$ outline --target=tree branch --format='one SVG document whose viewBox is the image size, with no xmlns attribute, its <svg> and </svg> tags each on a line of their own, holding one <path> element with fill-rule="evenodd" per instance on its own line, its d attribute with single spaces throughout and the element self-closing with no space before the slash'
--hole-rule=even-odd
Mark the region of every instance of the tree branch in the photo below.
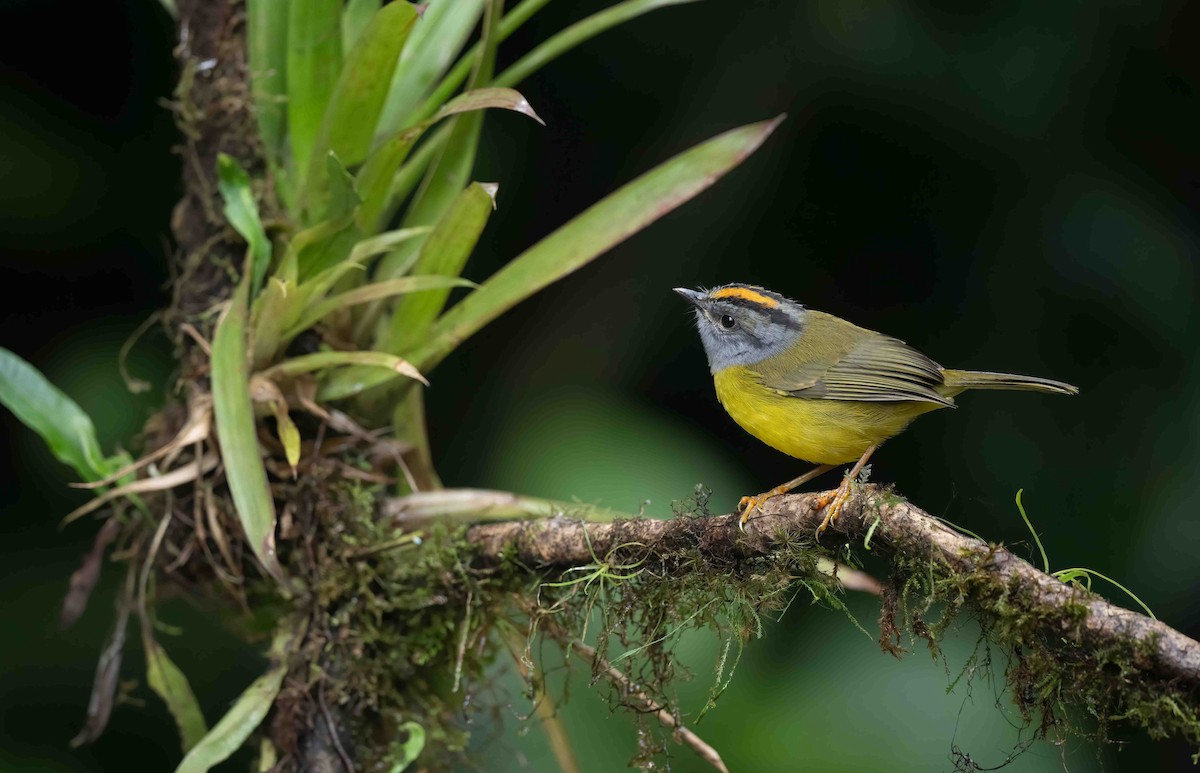
<svg viewBox="0 0 1200 773">
<path fill-rule="evenodd" d="M 956 578 L 969 604 L 996 615 L 998 593 L 1004 595 L 1004 603 L 1023 616 L 1020 631 L 1074 648 L 1086 657 L 1103 652 L 1110 663 L 1115 656 L 1130 670 L 1121 677 L 1148 685 L 1165 685 L 1190 697 L 1190 713 L 1196 716 L 1200 683 L 1200 643 L 1157 620 L 1114 605 L 1077 585 L 1065 584 L 1004 549 L 958 533 L 928 513 L 873 486 L 862 486 L 848 503 L 837 523 L 822 537 L 823 544 L 861 543 L 872 528 L 871 549 L 920 565 L 931 565 Z M 476 525 L 469 530 L 467 538 L 479 548 L 483 561 L 493 561 L 515 550 L 515 557 L 527 566 L 566 567 L 586 564 L 623 544 L 639 542 L 655 553 L 689 546 L 715 558 L 745 560 L 766 556 L 779 549 L 782 536 L 813 536 L 821 518 L 815 507 L 818 492 L 772 498 L 740 533 L 737 515 L 665 520 L 637 519 L 604 523 L 582 522 L 561 517 Z"/>
</svg>

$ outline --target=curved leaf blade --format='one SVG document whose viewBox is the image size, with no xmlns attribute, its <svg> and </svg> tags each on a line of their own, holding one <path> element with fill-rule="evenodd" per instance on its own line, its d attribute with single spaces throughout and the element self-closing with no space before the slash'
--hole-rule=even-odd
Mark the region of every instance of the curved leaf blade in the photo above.
<svg viewBox="0 0 1200 773">
<path fill-rule="evenodd" d="M 403 375 L 420 382 L 428 386 L 428 382 L 421 373 L 403 358 L 383 352 L 369 351 L 329 351 L 304 355 L 279 363 L 261 374 L 266 377 L 293 376 L 303 373 L 348 365 L 364 365 L 383 371 L 390 376 Z"/>
<path fill-rule="evenodd" d="M 182 749 L 185 754 L 202 740 L 208 731 L 202 711 L 186 677 L 152 636 L 143 631 L 143 641 L 146 658 L 147 682 L 151 689 L 162 698 L 176 722 L 180 734 Z"/>
<path fill-rule="evenodd" d="M 358 172 L 355 184 L 363 200 L 359 210 L 359 225 L 368 232 L 378 230 L 389 217 L 392 205 L 400 195 L 393 186 L 397 173 L 415 143 L 431 125 L 447 117 L 475 110 L 494 108 L 511 110 L 524 114 L 545 125 L 521 92 L 506 88 L 484 88 L 469 91 L 449 101 L 429 119 L 392 135 L 371 154 Z M 440 147 L 442 141 L 436 135 L 428 141 L 433 148 Z M 417 175 L 423 173 L 427 163 L 421 163 Z"/>
<path fill-rule="evenodd" d="M 420 254 L 412 270 L 419 275 L 459 276 L 494 210 L 494 188 L 474 182 L 458 195 L 421 246 Z M 448 288 L 435 292 L 428 292 L 399 299 L 390 321 L 390 334 L 382 350 L 394 352 L 406 351 L 415 342 L 423 339 L 429 327 L 445 305 L 449 292 Z"/>
<path fill-rule="evenodd" d="M 247 688 L 229 710 L 205 736 L 187 753 L 175 773 L 204 773 L 225 760 L 238 749 L 265 718 L 280 690 L 287 671 L 287 664 L 285 656 L 286 645 L 292 638 L 290 634 L 281 632 L 276 634 L 271 649 L 273 666 Z"/>
<path fill-rule="evenodd" d="M 379 128 L 385 134 L 417 122 L 411 119 L 413 110 L 430 89 L 431 85 L 448 67 L 451 60 L 461 49 L 475 27 L 484 8 L 484 0 L 441 0 L 428 6 L 419 24 L 415 26 L 408 43 L 403 52 L 386 101 Z"/>
<path fill-rule="evenodd" d="M 81 477 L 89 482 L 103 479 L 110 471 L 101 450 L 93 422 L 78 404 L 51 383 L 35 368 L 10 350 L 0 347 L 0 400 L 18 419 L 41 437 L 58 460 L 74 468 Z"/>
<path fill-rule="evenodd" d="M 221 152 L 218 156 L 218 187 L 225 202 L 224 213 L 229 223 L 247 242 L 250 259 L 251 295 L 256 295 L 268 268 L 271 256 L 271 245 L 261 221 L 256 201 L 251 190 L 249 177 L 237 160 Z"/>
<path fill-rule="evenodd" d="M 268 574 L 282 582 L 282 573 L 275 554 L 276 511 L 259 450 L 256 427 L 249 390 L 246 334 L 249 276 L 244 276 L 217 325 L 212 344 L 212 386 L 215 423 L 227 479 L 238 516 L 252 550 Z"/>
<path fill-rule="evenodd" d="M 406 125 L 413 125 L 434 114 L 440 105 L 447 102 L 451 96 L 466 80 L 480 54 L 481 44 L 477 41 L 467 52 L 460 57 L 453 67 L 431 91 L 422 104 L 407 119 Z M 501 43 L 544 7 L 549 0 L 523 0 L 506 12 L 501 20 L 498 31 L 498 39 Z"/>
<path fill-rule="evenodd" d="M 335 311 L 370 302 L 411 293 L 419 293 L 423 295 L 439 295 L 438 310 L 450 288 L 461 287 L 477 288 L 476 283 L 453 276 L 407 276 L 396 279 L 374 282 L 339 294 L 312 305 L 295 325 L 286 332 L 285 338 L 291 338 Z"/>
</svg>

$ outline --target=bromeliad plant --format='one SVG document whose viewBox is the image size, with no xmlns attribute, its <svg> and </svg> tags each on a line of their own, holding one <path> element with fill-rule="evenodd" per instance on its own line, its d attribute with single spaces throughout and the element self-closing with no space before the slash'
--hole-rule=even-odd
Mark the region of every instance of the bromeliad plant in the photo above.
<svg viewBox="0 0 1200 773">
<path fill-rule="evenodd" d="M 313 595 L 308 579 L 288 571 L 276 543 L 280 510 L 293 508 L 274 480 L 303 479 L 318 443 L 301 431 L 298 411 L 356 438 L 389 426 L 407 490 L 438 487 L 428 451 L 420 390 L 436 365 L 479 329 L 536 291 L 574 271 L 705 189 L 754 151 L 774 129 L 775 121 L 753 124 L 724 133 L 669 160 L 600 200 L 477 285 L 462 274 L 497 204 L 497 185 L 472 179 L 486 109 L 504 109 L 541 120 L 514 86 L 560 54 L 611 27 L 651 10 L 687 0 L 627 0 L 579 22 L 544 42 L 503 72 L 495 72 L 497 47 L 548 1 L 524 0 L 506 11 L 501 0 L 437 0 L 425 6 L 366 0 L 247 0 L 246 52 L 261 158 L 220 157 L 216 174 L 226 221 L 247 244 L 239 279 L 210 332 L 194 335 L 210 352 L 211 390 L 194 390 L 182 428 L 143 460 L 102 456 L 87 415 L 11 353 L 0 350 L 0 397 L 100 494 L 69 520 L 112 504 L 99 547 L 117 539 L 135 547 L 117 630 L 97 674 L 98 705 L 111 705 L 126 617 L 134 610 L 143 621 L 148 681 L 177 719 L 186 756 L 179 770 L 206 770 L 244 743 L 280 693 L 286 657 L 301 644 L 299 617 L 281 614 L 272 650 L 276 662 L 210 731 L 186 679 L 153 638 L 152 579 L 164 545 L 194 539 L 213 562 L 218 580 L 233 588 L 246 580 L 237 545 L 244 543 L 273 584 L 257 592 L 284 601 Z M 160 494 L 190 483 L 210 534 L 171 539 L 171 507 Z M 97 737 L 108 715 L 92 711 L 79 741 Z M 221 511 L 235 513 L 241 534 L 220 532 Z M 457 304 L 445 308 L 455 287 L 469 290 Z M 272 416 L 272 432 L 259 425 Z"/>
</svg>

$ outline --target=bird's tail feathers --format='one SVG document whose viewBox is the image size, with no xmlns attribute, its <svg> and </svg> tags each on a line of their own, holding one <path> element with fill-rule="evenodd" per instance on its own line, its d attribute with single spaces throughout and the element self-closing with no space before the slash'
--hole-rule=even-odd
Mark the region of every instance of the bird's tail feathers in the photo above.
<svg viewBox="0 0 1200 773">
<path fill-rule="evenodd" d="M 1046 393 L 1072 395 L 1078 394 L 1079 388 L 1066 383 L 1039 377 L 993 372 L 954 370 L 943 370 L 944 385 L 957 390 L 977 389 L 1034 391 Z"/>
</svg>

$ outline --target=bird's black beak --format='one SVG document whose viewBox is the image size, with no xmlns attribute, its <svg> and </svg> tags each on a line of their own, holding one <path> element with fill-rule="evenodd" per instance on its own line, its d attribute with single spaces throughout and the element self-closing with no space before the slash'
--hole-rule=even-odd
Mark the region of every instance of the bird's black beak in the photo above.
<svg viewBox="0 0 1200 773">
<path fill-rule="evenodd" d="M 690 302 L 694 306 L 699 307 L 701 301 L 705 298 L 705 294 L 700 292 L 684 288 L 677 287 L 672 290 Z"/>
</svg>

